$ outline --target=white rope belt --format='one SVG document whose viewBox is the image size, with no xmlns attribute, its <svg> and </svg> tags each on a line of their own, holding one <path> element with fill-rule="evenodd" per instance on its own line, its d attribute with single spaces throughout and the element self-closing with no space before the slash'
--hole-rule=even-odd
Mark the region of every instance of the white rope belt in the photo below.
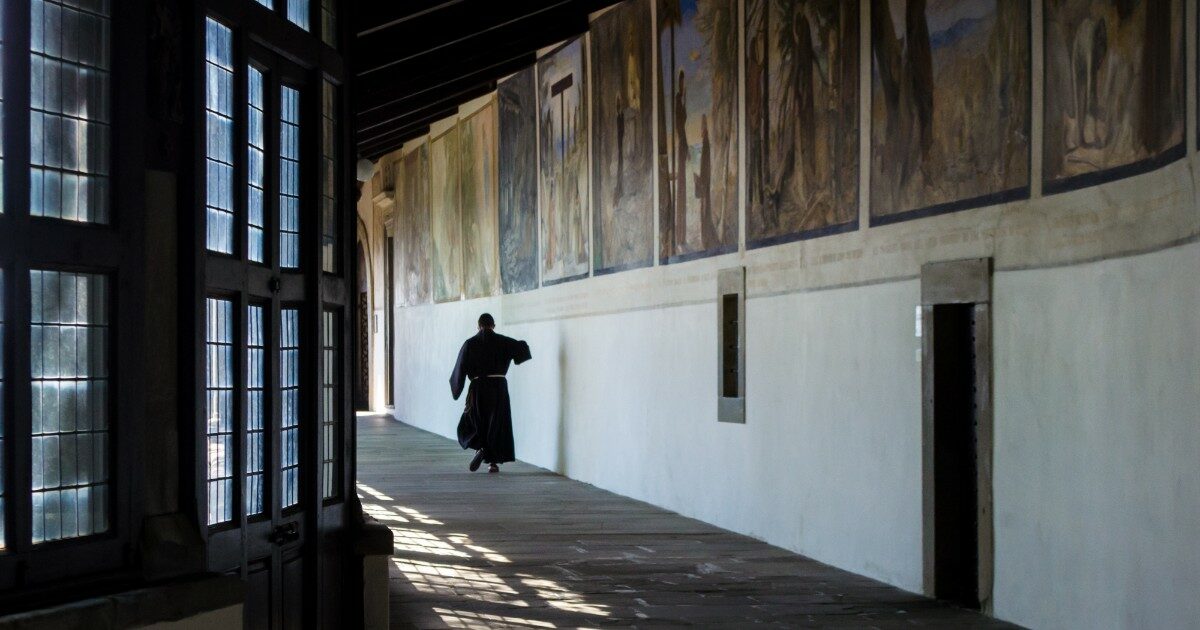
<svg viewBox="0 0 1200 630">
<path fill-rule="evenodd" d="M 502 374 L 497 374 L 493 375 L 488 375 L 475 377 L 470 380 L 477 380 L 483 378 L 506 378 L 506 375 Z"/>
</svg>

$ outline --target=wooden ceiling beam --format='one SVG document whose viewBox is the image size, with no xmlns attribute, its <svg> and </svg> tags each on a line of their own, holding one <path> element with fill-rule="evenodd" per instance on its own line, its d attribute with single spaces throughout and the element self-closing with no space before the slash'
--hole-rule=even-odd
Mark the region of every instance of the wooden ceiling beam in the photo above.
<svg viewBox="0 0 1200 630">
<path fill-rule="evenodd" d="M 512 39 L 498 43 L 494 46 L 479 49 L 448 57 L 443 62 L 435 64 L 406 64 L 395 66 L 373 78 L 355 78 L 355 112 L 364 112 L 444 82 L 449 78 L 488 73 L 498 80 L 506 74 L 488 71 L 495 66 L 520 57 L 526 57 L 530 66 L 535 62 L 537 50 L 586 32 L 588 24 L 585 16 L 564 20 L 546 28 L 533 30 Z"/>
<path fill-rule="evenodd" d="M 455 115 L 458 111 L 458 105 L 428 112 L 423 115 L 415 117 L 405 123 L 394 126 L 386 132 L 370 138 L 361 138 L 356 141 L 361 156 L 377 152 L 379 147 L 392 145 L 396 139 L 403 137 L 416 137 L 408 135 L 412 132 L 428 128 L 433 123 Z"/>
<path fill-rule="evenodd" d="M 373 74 L 399 64 L 426 63 L 432 56 L 442 54 L 451 55 L 466 49 L 494 46 L 497 42 L 516 37 L 530 29 L 545 28 L 557 21 L 579 16 L 579 0 L 550 0 L 498 2 L 494 0 L 471 0 L 437 13 L 437 19 L 402 22 L 394 27 L 358 37 L 355 43 L 356 75 L 367 80 Z"/>
<path fill-rule="evenodd" d="M 462 3 L 467 0 L 407 0 L 402 2 L 381 2 L 369 3 L 366 12 L 360 8 L 356 16 L 355 29 L 356 36 L 364 36 L 393 27 L 401 23 L 433 17 L 440 11 Z"/>
<path fill-rule="evenodd" d="M 484 92 L 494 90 L 497 80 L 527 67 L 532 63 L 532 54 L 505 62 L 485 72 L 479 73 L 450 81 L 437 87 L 412 94 L 387 104 L 357 113 L 354 123 L 361 133 L 367 132 L 386 124 L 410 112 L 424 107 L 431 103 L 445 102 L 457 98 L 460 104 L 479 95 L 475 93 L 479 87 L 488 86 Z"/>
<path fill-rule="evenodd" d="M 356 126 L 361 143 L 386 134 L 397 125 L 403 125 L 414 119 L 418 119 L 432 111 L 440 111 L 449 108 L 455 108 L 466 102 L 494 91 L 495 83 L 489 82 L 476 85 L 462 91 L 445 95 L 440 98 L 425 103 L 416 108 L 404 111 L 386 120 L 368 127 Z"/>
<path fill-rule="evenodd" d="M 459 105 L 495 89 L 496 81 L 536 63 L 536 51 L 588 31 L 588 15 L 621 0 L 528 0 L 500 2 L 493 0 L 411 0 L 404 2 L 369 4 L 355 14 L 356 43 L 352 52 L 354 120 L 359 156 L 374 158 L 392 151 L 408 140 L 427 132 L 430 123 L 455 114 Z"/>
<path fill-rule="evenodd" d="M 416 100 L 431 92 L 447 89 L 450 86 L 498 80 L 533 64 L 537 58 L 533 52 L 522 52 L 512 56 L 498 57 L 491 62 L 481 66 L 472 64 L 458 68 L 440 75 L 434 75 L 398 85 L 390 85 L 379 91 L 372 93 L 369 101 L 360 100 L 356 102 L 356 115 L 364 119 L 377 115 L 378 111 Z"/>
</svg>

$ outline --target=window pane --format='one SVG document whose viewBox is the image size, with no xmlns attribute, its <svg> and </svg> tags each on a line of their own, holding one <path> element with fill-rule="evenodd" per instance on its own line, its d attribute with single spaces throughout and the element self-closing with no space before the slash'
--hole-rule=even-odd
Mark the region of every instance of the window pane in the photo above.
<svg viewBox="0 0 1200 630">
<path fill-rule="evenodd" d="M 337 48 L 337 20 L 335 4 L 335 0 L 321 0 L 322 39 L 327 45 Z"/>
<path fill-rule="evenodd" d="M 338 315 L 335 311 L 327 310 L 323 312 L 322 331 L 322 476 L 323 498 L 332 498 L 338 495 L 338 481 L 340 442 L 340 435 L 338 418 L 340 410 L 338 381 L 340 365 Z"/>
<path fill-rule="evenodd" d="M 0 351 L 0 551 L 6 547 L 5 523 L 5 487 L 8 482 L 4 473 L 6 469 L 4 432 L 6 419 L 4 413 L 6 391 L 5 382 L 3 353 Z M 3 270 L 0 270 L 0 349 L 5 347 L 5 328 L 4 319 L 5 313 L 4 286 L 5 288 Z"/>
<path fill-rule="evenodd" d="M 287 6 L 287 14 L 288 20 L 305 30 L 309 30 L 309 4 L 308 0 L 286 0 Z"/>
<path fill-rule="evenodd" d="M 209 298 L 207 304 L 206 347 L 206 406 L 208 525 L 230 522 L 233 517 L 233 462 L 234 458 L 233 431 L 233 317 L 232 301 Z"/>
<path fill-rule="evenodd" d="M 31 301 L 32 487 L 33 494 L 32 541 L 37 543 L 99 533 L 108 530 L 108 474 L 109 448 L 108 357 L 109 347 L 107 278 L 101 275 L 31 270 Z"/>
<path fill-rule="evenodd" d="M 336 88 L 328 81 L 324 81 L 322 88 L 322 139 L 321 184 L 322 248 L 322 271 L 333 273 L 337 271 L 336 258 L 336 247 L 338 204 L 337 185 L 338 177 L 336 109 Z"/>
<path fill-rule="evenodd" d="M 264 212 L 264 183 L 265 111 L 263 86 L 264 82 L 262 73 L 253 66 L 247 66 L 248 100 L 247 200 L 248 226 L 247 236 L 248 258 L 255 262 L 264 262 L 263 242 Z"/>
<path fill-rule="evenodd" d="M 245 507 L 247 516 L 254 516 L 263 513 L 263 489 L 264 429 L 265 407 L 264 399 L 265 345 L 264 307 L 257 305 L 249 305 L 247 316 L 247 370 L 246 374 L 247 392 L 247 440 L 245 468 Z"/>
<path fill-rule="evenodd" d="M 280 329 L 280 384 L 282 408 L 280 436 L 280 447 L 281 459 L 280 464 L 282 493 L 280 507 L 284 509 L 294 506 L 298 503 L 299 489 L 299 387 L 300 355 L 299 344 L 299 311 L 295 309 L 283 309 L 281 314 Z"/>
<path fill-rule="evenodd" d="M 207 249 L 227 254 L 233 251 L 233 104 L 232 34 L 230 29 L 209 18 L 206 23 L 206 164 Z"/>
<path fill-rule="evenodd" d="M 280 239 L 280 267 L 294 269 L 299 267 L 299 124 L 300 96 L 297 90 L 283 85 L 281 90 L 280 119 L 279 225 Z"/>
<path fill-rule="evenodd" d="M 2 466 L 0 466 L 0 549 L 3 549 L 3 483 Z M 6 10 L 4 3 L 0 1 L 0 59 L 4 58 L 3 52 L 4 14 Z M 0 121 L 2 121 L 4 108 L 3 97 L 3 83 L 4 79 L 3 64 L 0 62 Z M 4 214 L 4 192 L 3 177 L 0 177 L 0 214 Z M 0 173 L 3 173 L 3 161 L 4 151 L 3 134 L 0 134 Z M 4 399 L 0 395 L 0 403 Z M 2 424 L 0 424 L 0 430 L 2 430 Z"/>
<path fill-rule="evenodd" d="M 31 0 L 30 83 L 30 214 L 88 223 L 108 223 L 110 214 L 108 189 L 110 126 L 110 8 L 108 0 L 66 4 L 56 0 Z"/>
<path fill-rule="evenodd" d="M 265 7 L 269 8 L 273 8 L 273 4 L 272 0 L 256 0 L 259 4 Z"/>
</svg>

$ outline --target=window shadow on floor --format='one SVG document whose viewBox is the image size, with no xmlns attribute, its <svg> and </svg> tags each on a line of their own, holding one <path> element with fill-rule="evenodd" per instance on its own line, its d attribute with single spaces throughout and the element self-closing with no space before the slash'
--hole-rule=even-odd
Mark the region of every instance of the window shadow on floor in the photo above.
<svg viewBox="0 0 1200 630">
<path fill-rule="evenodd" d="M 427 601 L 429 616 L 436 617 L 449 628 L 558 628 L 566 626 L 544 618 L 548 613 L 558 616 L 567 615 L 593 618 L 598 622 L 611 616 L 607 605 L 591 603 L 584 594 L 575 591 L 561 580 L 517 567 L 503 553 L 474 541 L 469 533 L 462 532 L 367 485 L 357 485 L 364 512 L 392 530 L 395 550 L 389 568 L 393 596 L 400 595 L 410 608 L 415 602 Z M 470 608 L 455 606 L 456 602 L 471 604 Z"/>
</svg>

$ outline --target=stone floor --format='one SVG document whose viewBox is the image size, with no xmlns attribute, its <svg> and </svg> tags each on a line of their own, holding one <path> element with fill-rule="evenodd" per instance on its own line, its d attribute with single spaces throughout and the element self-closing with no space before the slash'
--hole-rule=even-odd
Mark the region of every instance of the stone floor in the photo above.
<svg viewBox="0 0 1200 630">
<path fill-rule="evenodd" d="M 499 475 L 467 472 L 468 454 L 444 438 L 377 416 L 359 419 L 359 490 L 365 509 L 394 530 L 395 552 L 391 562 L 391 619 L 393 628 L 566 628 L 612 626 L 653 627 L 703 625 L 741 629 L 752 625 L 815 628 L 1012 628 L 974 613 L 953 608 L 745 537 L 521 463 L 508 464 Z"/>
</svg>

